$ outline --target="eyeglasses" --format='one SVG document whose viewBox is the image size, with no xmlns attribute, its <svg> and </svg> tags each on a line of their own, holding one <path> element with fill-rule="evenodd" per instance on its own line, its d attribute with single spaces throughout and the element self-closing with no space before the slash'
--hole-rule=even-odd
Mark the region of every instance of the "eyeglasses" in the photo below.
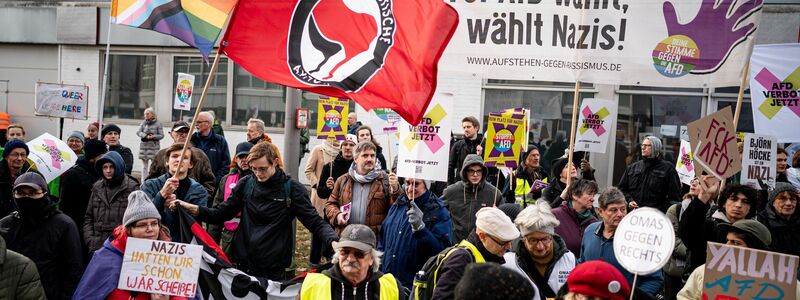
<svg viewBox="0 0 800 300">
<path fill-rule="evenodd" d="M 781 195 L 774 198 L 775 202 L 798 202 L 798 197 L 793 197 L 789 196 L 789 197 Z"/>
<path fill-rule="evenodd" d="M 355 249 L 347 249 L 343 248 L 339 250 L 339 255 L 340 255 L 345 258 L 351 255 L 351 254 L 357 259 L 363 259 L 366 255 L 366 253 Z"/>
<path fill-rule="evenodd" d="M 466 172 L 467 175 L 476 175 L 482 173 L 482 169 L 478 169 L 476 170 L 472 169 L 468 169 Z"/>
<path fill-rule="evenodd" d="M 487 234 L 486 236 L 490 238 L 492 240 L 497 244 L 500 246 L 505 248 L 507 246 L 511 244 L 511 241 L 509 241 L 503 242 L 499 241 L 490 235 Z"/>
<path fill-rule="evenodd" d="M 648 148 L 653 146 L 649 144 L 648 144 L 643 144 L 642 143 L 641 148 Z"/>
<path fill-rule="evenodd" d="M 270 167 L 258 167 L 250 166 L 250 169 L 255 173 L 266 173 L 272 168 Z"/>
<path fill-rule="evenodd" d="M 133 227 L 133 228 L 143 230 L 145 230 L 151 227 L 157 229 L 158 229 L 160 225 L 158 221 L 152 221 L 154 222 L 147 223 L 135 224 Z"/>
<path fill-rule="evenodd" d="M 43 196 L 44 194 L 45 193 L 41 191 L 37 191 L 32 193 L 24 193 L 20 191 L 14 191 L 14 197 L 17 198 L 27 198 L 25 197 L 34 198 L 39 198 Z"/>
<path fill-rule="evenodd" d="M 548 236 L 548 237 L 543 238 L 539 239 L 527 238 L 526 236 L 525 240 L 529 243 L 533 245 L 536 245 L 540 243 L 545 246 L 549 245 L 552 241 L 552 238 Z"/>
<path fill-rule="evenodd" d="M 11 153 L 13 154 L 9 154 L 8 156 L 14 159 L 19 158 L 26 158 L 27 156 L 27 154 L 25 153 Z"/>
</svg>

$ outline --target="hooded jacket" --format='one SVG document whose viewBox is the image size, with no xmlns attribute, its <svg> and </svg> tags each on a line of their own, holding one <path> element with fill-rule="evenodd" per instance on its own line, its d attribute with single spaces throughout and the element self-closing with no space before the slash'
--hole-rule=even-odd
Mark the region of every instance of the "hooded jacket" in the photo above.
<svg viewBox="0 0 800 300">
<path fill-rule="evenodd" d="M 392 273 L 406 288 L 411 289 L 415 274 L 421 269 L 429 257 L 434 256 L 447 247 L 451 245 L 451 223 L 449 214 L 442 201 L 429 190 L 413 200 L 423 213 L 424 228 L 414 232 L 409 222 L 407 212 L 411 206 L 406 195 L 401 195 L 397 201 L 392 205 L 387 216 L 382 225 L 382 229 L 377 249 L 384 252 L 381 270 L 385 273 Z"/>
<path fill-rule="evenodd" d="M 791 255 L 800 256 L 800 213 L 796 207 L 794 213 L 788 220 L 778 216 L 775 211 L 774 204 L 774 197 L 772 197 L 764 210 L 759 213 L 757 219 L 769 229 L 772 237 L 772 242 L 769 250 Z"/>
<path fill-rule="evenodd" d="M 454 298 L 456 286 L 463 276 L 466 270 L 467 266 L 477 262 L 470 250 L 459 248 L 451 254 L 442 262 L 438 272 L 438 279 L 432 297 L 435 300 L 450 299 Z M 487 250 L 480 240 L 476 232 L 472 231 L 466 239 L 466 240 L 476 247 L 486 262 L 492 262 L 500 264 L 505 264 L 504 258 L 493 254 Z"/>
<path fill-rule="evenodd" d="M 100 300 L 104 299 L 113 300 L 148 300 L 151 298 L 150 294 L 141 292 L 135 293 L 128 291 L 117 289 L 128 237 L 123 225 L 120 225 L 114 229 L 112 234 L 105 240 L 102 247 L 94 253 L 92 259 L 82 277 L 74 294 L 73 299 L 87 300 L 92 299 Z M 169 234 L 163 226 L 158 240 L 169 241 L 170 239 Z M 169 297 L 169 299 L 186 299 L 179 297 Z"/>
<path fill-rule="evenodd" d="M 657 157 L 655 158 L 645 158 L 630 165 L 626 169 L 617 187 L 625 194 L 627 202 L 636 201 L 639 207 L 652 207 L 660 210 L 665 213 L 671 204 L 680 202 L 681 184 L 673 163 Z"/>
<path fill-rule="evenodd" d="M 353 159 L 345 159 L 340 152 L 334 160 L 330 163 L 324 165 L 320 174 L 319 180 L 317 186 L 317 196 L 321 199 L 325 199 L 329 198 L 331 193 L 333 189 L 329 189 L 325 184 L 328 178 L 333 178 L 334 182 L 341 176 L 347 173 L 350 167 L 353 162 Z M 331 175 L 331 167 L 333 169 Z"/>
<path fill-rule="evenodd" d="M 132 153 L 131 149 L 120 144 L 114 146 L 109 146 L 109 151 L 117 152 L 121 156 L 124 163 L 124 172 L 127 174 L 131 174 L 134 162 Z"/>
<path fill-rule="evenodd" d="M 564 241 L 558 234 L 552 236 L 553 256 L 543 275 L 539 273 L 523 241 L 519 240 L 515 246 L 514 252 L 509 252 L 504 255 L 506 262 L 505 266 L 515 270 L 521 271 L 536 287 L 539 292 L 537 294 L 539 299 L 544 300 L 556 297 L 559 290 L 566 282 L 568 275 L 576 265 L 576 258 L 574 254 L 568 250 Z"/>
<path fill-rule="evenodd" d="M 585 230 L 589 225 L 599 221 L 593 214 L 592 216 L 580 223 L 577 217 L 577 213 L 575 209 L 569 206 L 565 201 L 560 206 L 552 210 L 553 215 L 559 220 L 560 225 L 555 228 L 555 233 L 562 237 L 568 249 L 573 253 L 580 255 L 581 244 Z"/>
<path fill-rule="evenodd" d="M 276 173 L 264 182 L 260 182 L 252 175 L 242 178 L 233 190 L 228 200 L 213 208 L 208 208 L 201 205 L 197 220 L 219 225 L 241 213 L 241 219 L 232 246 L 234 255 L 233 260 L 237 262 L 241 270 L 253 276 L 264 277 L 274 280 L 285 280 L 285 269 L 291 265 L 293 254 L 294 231 L 291 222 L 296 218 L 312 233 L 328 244 L 338 239 L 334 231 L 316 213 L 308 198 L 306 188 L 298 182 L 293 180 L 277 167 Z M 291 181 L 290 195 L 285 195 L 285 185 L 286 181 Z M 250 186 L 251 190 L 247 191 L 247 180 L 255 181 Z M 287 197 L 292 199 L 287 207 Z"/>
<path fill-rule="evenodd" d="M 490 207 L 502 204 L 503 200 L 502 194 L 491 184 L 485 181 L 488 170 L 485 166 L 481 157 L 472 153 L 466 157 L 460 172 L 462 180 L 447 187 L 443 193 L 442 200 L 450 213 L 453 230 L 453 236 L 451 240 L 456 243 L 466 238 L 475 228 L 476 214 L 478 210 L 484 207 Z M 471 184 L 466 177 L 466 173 L 469 167 L 474 165 L 480 165 L 482 170 L 483 175 L 480 182 L 475 185 Z"/>
<path fill-rule="evenodd" d="M 448 184 L 453 184 L 462 180 L 463 176 L 460 168 L 462 167 L 468 155 L 477 153 L 477 146 L 479 146 L 483 140 L 483 135 L 477 132 L 475 140 L 465 139 L 467 138 L 456 141 L 452 145 L 450 152 L 448 166 Z M 486 173 L 483 178 L 486 179 Z"/>
<path fill-rule="evenodd" d="M 395 280 L 398 288 L 397 292 L 399 297 L 396 299 L 407 299 L 406 291 L 402 287 L 391 274 L 385 274 L 379 271 L 369 273 L 366 280 L 354 287 L 342 274 L 338 266 L 336 265 L 324 270 L 321 274 L 331 279 L 330 290 L 331 299 L 313 299 L 316 300 L 346 299 L 355 299 L 376 300 L 381 299 L 380 295 L 381 287 L 381 277 L 387 276 L 386 279 Z M 302 296 L 302 290 L 300 299 L 306 300 Z"/>
<path fill-rule="evenodd" d="M 124 173 L 124 163 L 121 156 L 115 152 L 111 151 L 107 153 L 95 163 L 96 172 L 102 174 L 103 165 L 109 162 L 113 164 L 114 168 L 114 173 L 112 179 L 102 179 L 95 182 L 91 189 L 91 196 L 85 214 L 85 220 L 83 226 L 83 233 L 85 242 L 90 252 L 94 251 L 102 247 L 103 242 L 122 221 L 123 216 L 127 207 L 129 194 L 139 189 L 140 185 L 134 178 Z"/>
<path fill-rule="evenodd" d="M 83 264 L 78 230 L 73 220 L 55 208 L 56 204 L 51 202 L 35 217 L 21 215 L 18 211 L 0 220 L 0 232 L 5 240 L 9 249 L 27 257 L 35 263 L 40 276 L 41 283 L 44 288 L 47 299 L 71 299 L 81 275 Z"/>
<path fill-rule="evenodd" d="M 0 236 L 0 295 L 3 295 L 4 299 L 11 300 L 44 299 L 45 295 L 36 266 L 30 259 L 13 251 L 7 250 L 5 240 Z"/>
<path fill-rule="evenodd" d="M 213 129 L 207 137 L 201 137 L 200 132 L 195 132 L 191 137 L 191 143 L 205 153 L 209 160 L 211 169 L 215 176 L 215 184 L 218 183 L 222 176 L 228 173 L 231 160 L 229 148 L 224 136 L 215 134 Z"/>
<path fill-rule="evenodd" d="M 202 185 L 208 193 L 209 197 L 213 197 L 217 186 L 216 183 L 216 178 L 211 169 L 211 166 L 208 158 L 203 151 L 191 145 L 192 157 L 196 158 L 193 166 L 189 171 L 189 177 L 193 179 Z M 166 149 L 161 149 L 155 156 L 151 165 L 150 166 L 148 174 L 145 180 L 156 178 L 168 173 L 168 169 L 165 164 L 166 158 Z"/>
<path fill-rule="evenodd" d="M 165 174 L 157 178 L 146 180 L 140 189 L 149 196 L 161 216 L 161 223 L 165 225 L 171 232 L 180 232 L 177 212 L 165 210 L 164 204 L 166 199 L 163 198 L 160 191 L 170 176 L 169 174 Z M 185 196 L 181 197 L 176 190 L 177 199 L 203 207 L 207 207 L 208 195 L 202 185 L 187 176 L 184 180 L 188 180 L 188 186 Z M 180 235 L 177 234 L 172 237 L 172 242 L 190 242 L 188 241 L 182 241 Z"/>
</svg>

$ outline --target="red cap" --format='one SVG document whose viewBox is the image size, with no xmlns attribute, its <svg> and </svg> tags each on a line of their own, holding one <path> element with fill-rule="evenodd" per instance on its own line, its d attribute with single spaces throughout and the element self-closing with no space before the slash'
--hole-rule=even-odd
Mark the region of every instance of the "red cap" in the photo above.
<svg viewBox="0 0 800 300">
<path fill-rule="evenodd" d="M 630 294 L 630 287 L 625 278 L 620 271 L 610 264 L 599 260 L 584 262 L 571 271 L 567 279 L 567 284 L 570 292 L 581 294 L 587 296 L 591 296 L 614 300 L 627 300 Z"/>
</svg>

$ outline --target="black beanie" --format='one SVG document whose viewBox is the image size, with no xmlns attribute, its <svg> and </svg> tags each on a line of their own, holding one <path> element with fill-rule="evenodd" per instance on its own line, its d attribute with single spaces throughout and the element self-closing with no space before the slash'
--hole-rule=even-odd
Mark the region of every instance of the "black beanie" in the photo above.
<svg viewBox="0 0 800 300">
<path fill-rule="evenodd" d="M 107 146 L 105 142 L 100 140 L 94 139 L 90 139 L 85 143 L 84 148 L 84 156 L 87 160 L 94 158 L 107 152 Z"/>
<path fill-rule="evenodd" d="M 555 159 L 551 164 L 551 170 L 549 182 L 555 182 L 559 181 L 562 170 L 566 167 L 568 159 L 566 158 Z"/>
<path fill-rule="evenodd" d="M 107 134 L 110 132 L 116 132 L 121 135 L 121 131 L 120 127 L 114 124 L 110 124 L 103 126 L 101 133 L 101 138 L 104 138 L 106 134 Z"/>
<path fill-rule="evenodd" d="M 498 208 L 507 216 L 512 220 L 512 222 L 516 219 L 517 215 L 522 211 L 522 209 L 520 205 L 515 203 L 505 203 L 498 206 Z"/>
<path fill-rule="evenodd" d="M 535 290 L 528 279 L 515 271 L 495 263 L 487 262 L 488 263 L 474 264 L 468 266 L 462 278 L 456 287 L 455 292 L 455 299 L 458 300 L 528 300 L 533 299 L 536 295 Z"/>
</svg>

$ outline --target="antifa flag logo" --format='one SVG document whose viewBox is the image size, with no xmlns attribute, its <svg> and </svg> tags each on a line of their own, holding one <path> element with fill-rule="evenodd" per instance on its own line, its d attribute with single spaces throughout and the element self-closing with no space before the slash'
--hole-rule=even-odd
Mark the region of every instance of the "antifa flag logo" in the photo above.
<svg viewBox="0 0 800 300">
<path fill-rule="evenodd" d="M 292 15 L 287 46 L 287 62 L 294 77 L 305 84 L 320 86 L 332 86 L 347 92 L 357 92 L 383 67 L 386 56 L 394 43 L 394 36 L 396 25 L 391 0 L 299 0 Z"/>
</svg>

